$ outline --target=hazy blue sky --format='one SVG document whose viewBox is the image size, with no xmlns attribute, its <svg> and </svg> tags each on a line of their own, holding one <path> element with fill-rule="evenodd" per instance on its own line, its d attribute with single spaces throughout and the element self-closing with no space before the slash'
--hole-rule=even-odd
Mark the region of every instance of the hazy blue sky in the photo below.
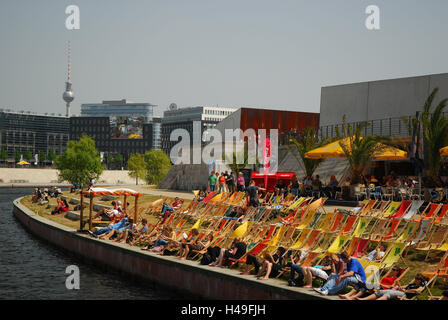
<svg viewBox="0 0 448 320">
<path fill-rule="evenodd" d="M 173 101 L 180 106 L 213 105 L 237 107 L 243 106 L 319 112 L 321 86 L 437 73 L 448 72 L 447 0 L 368 0 L 280 0 L 139 0 L 116 1 L 108 0 L 28 0 L 0 0 L 0 108 L 31 111 L 65 113 L 65 106 L 62 97 L 66 75 L 66 48 L 68 39 L 72 41 L 72 81 L 76 98 L 72 105 L 72 113 L 79 113 L 81 103 L 99 102 L 105 99 L 127 98 L 139 102 L 150 102 L 158 105 L 156 114 L 161 115 Z M 368 31 L 365 26 L 365 8 L 373 3 L 381 8 L 381 31 Z M 70 31 L 65 28 L 65 7 L 72 4 L 80 6 L 81 29 Z"/>
</svg>

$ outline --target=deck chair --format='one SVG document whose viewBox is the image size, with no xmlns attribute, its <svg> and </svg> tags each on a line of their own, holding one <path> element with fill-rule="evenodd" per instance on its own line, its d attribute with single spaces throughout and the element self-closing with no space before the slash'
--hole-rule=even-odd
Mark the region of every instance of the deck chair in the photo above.
<svg viewBox="0 0 448 320">
<path fill-rule="evenodd" d="M 316 252 L 320 254 L 326 251 L 334 239 L 334 234 L 328 233 L 323 234 L 317 242 L 316 240 L 316 245 L 311 250 L 312 252 Z"/>
<path fill-rule="evenodd" d="M 419 242 L 425 239 L 427 236 L 431 228 L 431 220 L 425 219 L 420 222 L 418 226 L 415 230 L 413 234 L 409 237 L 408 242 L 408 246 L 414 246 Z"/>
<path fill-rule="evenodd" d="M 427 274 L 423 273 L 422 274 L 429 279 L 427 283 L 425 285 L 421 290 L 421 291 L 411 298 L 408 298 L 405 296 L 400 297 L 399 300 L 417 300 L 417 297 L 426 291 L 427 291 L 429 296 L 429 300 L 431 300 L 432 297 L 434 297 L 431 291 L 430 290 L 430 286 L 433 286 L 437 277 L 437 275 L 429 274 L 429 277 Z M 413 282 L 411 280 L 411 282 L 409 284 Z"/>
<path fill-rule="evenodd" d="M 426 240 L 420 241 L 414 248 L 422 251 L 435 250 L 440 247 L 444 245 L 443 244 L 448 235 L 448 226 L 442 225 L 436 225 L 434 224 L 431 229 L 431 231 L 427 237 L 426 236 Z M 448 245 L 447 248 L 448 250 Z"/>
<path fill-rule="evenodd" d="M 348 254 L 353 257 L 358 258 L 364 256 L 369 244 L 370 240 L 367 238 L 352 238 L 350 245 L 347 249 Z"/>
<path fill-rule="evenodd" d="M 312 230 L 313 229 L 303 229 L 300 234 L 292 245 L 292 246 L 288 248 L 291 250 L 297 250 L 301 248 L 306 242 Z"/>
<path fill-rule="evenodd" d="M 366 286 L 372 286 L 378 283 L 379 283 L 380 279 L 381 269 L 382 271 L 381 263 L 379 262 L 369 261 L 364 267 L 363 265 L 365 273 L 366 278 L 365 282 Z"/>
<path fill-rule="evenodd" d="M 368 215 L 368 216 L 373 217 L 381 217 L 388 208 L 392 202 L 391 201 L 387 201 L 381 200 L 383 201 L 377 201 L 374 206 L 370 211 Z"/>
<path fill-rule="evenodd" d="M 384 212 L 382 216 L 379 216 L 382 218 L 386 218 L 395 215 L 399 210 L 403 205 L 403 201 L 399 202 L 394 202 L 396 201 L 390 203 L 390 204 Z"/>
<path fill-rule="evenodd" d="M 324 232 L 331 227 L 332 221 L 333 223 L 333 218 L 335 217 L 336 213 L 332 212 L 328 213 L 327 213 L 323 219 L 320 219 L 320 222 L 318 226 L 315 226 L 315 228 L 322 232 Z"/>
<path fill-rule="evenodd" d="M 370 294 L 374 293 L 374 290 L 378 290 L 381 289 L 381 282 L 387 277 L 389 277 L 392 270 L 392 268 L 389 268 L 389 269 L 378 281 L 373 283 L 367 284 L 367 289 Z M 409 268 L 407 267 L 402 267 L 404 268 L 396 267 L 400 270 L 397 278 L 396 281 L 400 281 L 409 270 Z M 380 269 L 380 271 L 381 273 L 381 270 L 385 270 L 384 269 Z"/>
<path fill-rule="evenodd" d="M 448 204 L 443 204 L 443 205 L 439 212 L 439 215 L 435 218 L 434 223 L 441 223 L 446 217 L 445 218 L 447 211 L 448 213 Z"/>
<path fill-rule="evenodd" d="M 214 195 L 215 197 L 215 192 L 210 192 L 201 202 L 205 204 L 207 204 Z"/>
<path fill-rule="evenodd" d="M 419 222 L 424 219 L 429 219 L 434 220 L 443 205 L 442 204 L 430 203 L 424 211 L 420 214 L 415 215 L 413 219 L 413 221 Z"/>
<path fill-rule="evenodd" d="M 400 259 L 403 252 L 404 251 L 405 243 L 399 243 L 393 242 L 391 243 L 390 243 L 385 255 L 381 261 L 381 264 L 382 268 L 387 268 L 391 267 Z"/>
<path fill-rule="evenodd" d="M 394 219 L 398 219 L 402 217 L 403 215 L 407 214 L 408 210 L 410 207 L 412 203 L 412 201 L 408 200 L 403 200 L 398 210 L 393 214 L 385 217 L 385 218 Z"/>
<path fill-rule="evenodd" d="M 374 207 L 377 202 L 377 200 L 364 200 L 363 203 L 364 205 L 359 213 L 359 216 L 369 216 L 371 213 L 371 209 L 372 211 Z"/>
<path fill-rule="evenodd" d="M 302 251 L 308 251 L 312 249 L 315 245 L 321 235 L 321 232 L 318 230 L 312 230 L 307 239 L 306 242 L 301 248 Z"/>
<path fill-rule="evenodd" d="M 349 239 L 350 239 L 349 236 L 345 235 L 338 235 L 334 240 L 327 250 L 328 253 L 340 253 L 343 249 Z"/>
<path fill-rule="evenodd" d="M 388 232 L 384 234 L 380 241 L 387 241 L 391 239 L 392 238 L 396 238 L 397 236 L 397 234 L 396 233 L 401 220 L 395 219 L 393 220 L 392 220 L 388 226 Z"/>
<path fill-rule="evenodd" d="M 339 233 L 345 235 L 349 235 L 359 216 L 351 215 L 346 220 L 344 228 L 343 227 Z"/>
<path fill-rule="evenodd" d="M 342 222 L 346 216 L 345 214 L 341 213 L 336 213 L 335 217 L 331 226 L 326 232 L 331 233 L 337 232 L 341 228 L 342 224 Z"/>
<path fill-rule="evenodd" d="M 355 229 L 351 235 L 353 237 L 361 238 L 363 235 L 369 224 L 371 220 L 371 218 L 369 217 L 360 217 L 358 221 L 357 225 Z"/>
<path fill-rule="evenodd" d="M 411 220 L 415 215 L 419 213 L 419 210 L 422 205 L 423 205 L 424 201 L 422 200 L 417 200 L 413 201 L 406 214 L 401 217 L 406 220 Z"/>
<path fill-rule="evenodd" d="M 418 225 L 416 222 L 412 222 L 412 221 L 408 223 L 402 231 L 400 235 L 395 241 L 398 242 L 407 242 L 408 238 L 410 238 L 418 227 Z"/>
<path fill-rule="evenodd" d="M 235 264 L 239 263 L 240 262 L 246 262 L 247 256 L 250 255 L 258 256 L 259 254 L 265 250 L 268 245 L 266 242 L 260 242 L 262 243 L 258 243 L 253 246 L 252 249 L 248 250 L 242 257 L 238 259 L 230 258 L 228 260 L 230 265 L 228 266 L 231 267 Z"/>
</svg>

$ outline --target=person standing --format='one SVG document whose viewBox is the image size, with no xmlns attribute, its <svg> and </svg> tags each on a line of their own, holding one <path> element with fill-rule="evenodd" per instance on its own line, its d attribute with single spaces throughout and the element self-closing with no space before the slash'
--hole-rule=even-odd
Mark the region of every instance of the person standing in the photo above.
<svg viewBox="0 0 448 320">
<path fill-rule="evenodd" d="M 247 191 L 249 195 L 249 206 L 257 207 L 259 205 L 258 196 L 258 190 L 260 190 L 265 191 L 266 189 L 256 186 L 254 180 L 252 180 L 250 181 L 250 185 L 247 189 Z"/>
<path fill-rule="evenodd" d="M 235 172 L 231 171 L 226 180 L 226 182 L 228 190 L 231 194 L 235 192 L 235 186 L 234 173 Z"/>
<path fill-rule="evenodd" d="M 219 184 L 219 188 L 218 192 L 221 193 L 227 192 L 226 191 L 226 180 L 225 176 L 223 172 L 221 172 L 221 176 L 218 177 Z"/>
<path fill-rule="evenodd" d="M 217 182 L 217 176 L 216 176 L 214 171 L 212 171 L 208 179 L 208 181 L 210 192 L 214 192 Z"/>
<path fill-rule="evenodd" d="M 237 191 L 239 192 L 243 192 L 245 189 L 245 180 L 242 172 L 240 172 L 238 173 L 237 184 Z"/>
</svg>

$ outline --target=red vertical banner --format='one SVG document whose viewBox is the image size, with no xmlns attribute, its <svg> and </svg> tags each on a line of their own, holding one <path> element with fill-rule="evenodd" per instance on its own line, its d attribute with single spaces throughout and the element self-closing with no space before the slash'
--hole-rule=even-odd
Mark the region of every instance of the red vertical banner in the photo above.
<svg viewBox="0 0 448 320">
<path fill-rule="evenodd" d="M 268 182 L 268 175 L 270 166 L 271 148 L 271 142 L 269 137 L 268 137 L 264 140 L 263 145 L 263 172 L 265 176 L 264 177 L 265 188 L 267 188 Z"/>
</svg>

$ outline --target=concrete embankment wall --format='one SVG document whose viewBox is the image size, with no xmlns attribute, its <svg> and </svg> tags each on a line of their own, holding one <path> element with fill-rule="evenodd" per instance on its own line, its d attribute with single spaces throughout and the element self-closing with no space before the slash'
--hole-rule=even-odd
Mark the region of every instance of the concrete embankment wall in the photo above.
<svg viewBox="0 0 448 320">
<path fill-rule="evenodd" d="M 58 171 L 55 169 L 41 169 L 19 168 L 0 168 L 0 179 L 5 183 L 9 183 L 13 184 L 15 183 L 38 184 L 56 184 L 58 180 Z M 136 179 L 129 177 L 127 170 L 104 170 L 97 182 L 99 184 L 108 184 L 117 185 L 121 184 L 130 185 L 135 185 Z"/>
<path fill-rule="evenodd" d="M 239 276 L 237 271 L 225 269 L 202 266 L 193 261 L 181 261 L 173 257 L 158 256 L 128 245 L 95 239 L 87 235 L 79 233 L 75 230 L 39 216 L 21 204 L 18 198 L 14 203 L 14 215 L 22 223 L 25 228 L 38 237 L 74 254 L 89 262 L 113 269 L 130 276 L 150 282 L 198 297 L 213 299 L 244 300 L 257 299 L 263 300 L 272 299 L 286 299 L 309 300 L 328 298 L 300 288 L 291 288 L 275 280 L 259 281 L 250 276 Z"/>
</svg>

